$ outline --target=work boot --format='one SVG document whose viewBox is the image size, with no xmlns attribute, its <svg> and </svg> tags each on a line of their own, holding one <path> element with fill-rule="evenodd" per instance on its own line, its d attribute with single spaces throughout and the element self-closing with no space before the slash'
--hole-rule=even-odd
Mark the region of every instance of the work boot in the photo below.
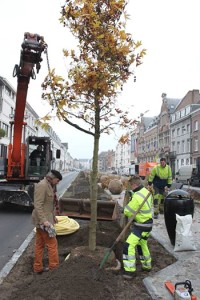
<svg viewBox="0 0 200 300">
<path fill-rule="evenodd" d="M 134 272 L 130 272 L 124 271 L 122 275 L 123 278 L 127 280 L 132 280 L 135 276 L 136 278 L 136 273 Z"/>
<path fill-rule="evenodd" d="M 154 219 L 158 219 L 159 215 L 159 213 L 154 213 Z"/>
<path fill-rule="evenodd" d="M 149 272 L 153 269 L 151 268 L 142 267 L 142 271 L 143 271 Z"/>
<path fill-rule="evenodd" d="M 160 212 L 159 210 L 160 214 L 164 214 L 164 206 L 160 206 Z"/>
<path fill-rule="evenodd" d="M 164 214 L 164 199 L 163 200 L 162 198 L 159 206 L 159 210 L 160 214 Z"/>
<path fill-rule="evenodd" d="M 35 274 L 40 275 L 44 272 L 48 272 L 49 270 L 49 268 L 48 267 L 44 267 L 41 271 L 36 272 L 34 271 Z"/>
</svg>

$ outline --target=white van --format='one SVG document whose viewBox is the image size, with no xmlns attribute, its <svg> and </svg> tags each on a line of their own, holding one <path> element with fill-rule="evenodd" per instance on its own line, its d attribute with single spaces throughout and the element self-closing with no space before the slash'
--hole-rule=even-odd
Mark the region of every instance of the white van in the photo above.
<svg viewBox="0 0 200 300">
<path fill-rule="evenodd" d="M 184 165 L 186 166 L 181 166 L 177 173 L 176 172 L 175 178 L 176 182 L 180 183 L 189 184 L 191 183 L 191 177 L 193 172 L 196 168 L 196 166 L 194 165 Z"/>
</svg>

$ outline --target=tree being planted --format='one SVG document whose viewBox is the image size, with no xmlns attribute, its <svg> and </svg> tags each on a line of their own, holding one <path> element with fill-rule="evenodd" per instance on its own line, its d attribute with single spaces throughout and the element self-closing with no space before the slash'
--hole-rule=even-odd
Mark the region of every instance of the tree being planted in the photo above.
<svg viewBox="0 0 200 300">
<path fill-rule="evenodd" d="M 69 61 L 70 68 L 67 79 L 58 76 L 54 69 L 49 73 L 43 84 L 44 93 L 42 98 L 48 101 L 56 113 L 57 117 L 78 130 L 90 135 L 94 138 L 93 159 L 92 169 L 90 181 L 90 187 L 91 215 L 89 231 L 89 248 L 94 251 L 96 247 L 97 200 L 97 184 L 99 143 L 101 134 L 105 133 L 109 134 L 117 125 L 124 127 L 132 124 L 136 121 L 129 120 L 127 112 L 123 112 L 121 108 L 116 107 L 118 94 L 122 91 L 123 85 L 133 73 L 134 68 L 140 64 L 145 52 L 143 48 L 140 52 L 141 42 L 135 42 L 132 38 L 130 34 L 125 32 L 126 20 L 128 16 L 125 11 L 127 1 L 121 0 L 68 0 L 62 8 L 60 22 L 77 38 L 78 44 L 76 50 L 64 50 L 64 55 Z M 45 121 L 49 120 L 52 116 L 48 115 L 44 118 Z"/>
</svg>

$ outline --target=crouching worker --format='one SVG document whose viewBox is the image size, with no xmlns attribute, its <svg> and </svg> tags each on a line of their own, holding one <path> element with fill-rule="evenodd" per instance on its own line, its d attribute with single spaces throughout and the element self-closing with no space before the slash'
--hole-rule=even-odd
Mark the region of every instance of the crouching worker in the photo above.
<svg viewBox="0 0 200 300">
<path fill-rule="evenodd" d="M 152 229 L 153 224 L 153 220 L 152 216 L 153 212 L 153 199 L 151 194 L 136 215 L 131 228 L 131 232 L 125 242 L 123 248 L 123 278 L 127 279 L 131 279 L 135 276 L 136 272 L 136 247 L 138 252 L 140 261 L 142 266 L 142 270 L 147 271 L 151 271 L 151 257 L 147 242 L 149 236 Z M 129 203 L 125 206 L 124 211 L 125 216 L 129 218 L 136 212 L 144 200 L 144 198 L 148 195 L 149 191 L 141 184 L 141 180 L 139 176 L 132 176 L 130 180 L 129 180 L 132 191 L 132 197 Z"/>
<path fill-rule="evenodd" d="M 57 221 L 54 213 L 55 189 L 56 186 L 62 178 L 62 176 L 59 172 L 55 170 L 51 170 L 46 176 L 45 178 L 35 185 L 34 198 L 34 208 L 32 214 L 32 223 L 36 226 L 35 249 L 35 253 L 34 260 L 33 269 L 35 273 L 40 274 L 43 272 L 57 268 L 59 265 L 58 247 L 55 230 L 53 226 Z M 49 263 L 48 268 L 43 268 L 43 255 L 45 247 L 47 246 Z"/>
</svg>

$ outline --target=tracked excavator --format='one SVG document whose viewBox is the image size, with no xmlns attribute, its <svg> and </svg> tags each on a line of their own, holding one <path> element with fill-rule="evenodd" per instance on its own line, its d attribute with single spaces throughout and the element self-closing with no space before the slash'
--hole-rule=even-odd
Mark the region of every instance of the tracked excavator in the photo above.
<svg viewBox="0 0 200 300">
<path fill-rule="evenodd" d="M 21 48 L 20 61 L 19 65 L 15 65 L 13 72 L 13 76 L 18 78 L 17 79 L 16 106 L 15 107 L 14 119 L 10 123 L 10 142 L 7 151 L 7 157 L 1 157 L 0 161 L 3 171 L 0 176 L 0 201 L 4 203 L 8 202 L 25 206 L 33 206 L 33 196 L 34 184 L 41 180 L 50 169 L 52 158 L 51 141 L 49 137 L 28 136 L 26 139 L 26 122 L 24 121 L 24 117 L 29 81 L 36 78 L 35 69 L 38 74 L 40 69 L 42 60 L 42 53 L 46 50 L 47 46 L 43 37 L 37 34 L 33 34 L 26 32 L 24 35 L 24 39 Z M 34 157 L 31 153 L 39 147 L 42 150 L 41 154 Z M 59 158 L 60 154 L 58 149 L 55 157 Z"/>
</svg>

